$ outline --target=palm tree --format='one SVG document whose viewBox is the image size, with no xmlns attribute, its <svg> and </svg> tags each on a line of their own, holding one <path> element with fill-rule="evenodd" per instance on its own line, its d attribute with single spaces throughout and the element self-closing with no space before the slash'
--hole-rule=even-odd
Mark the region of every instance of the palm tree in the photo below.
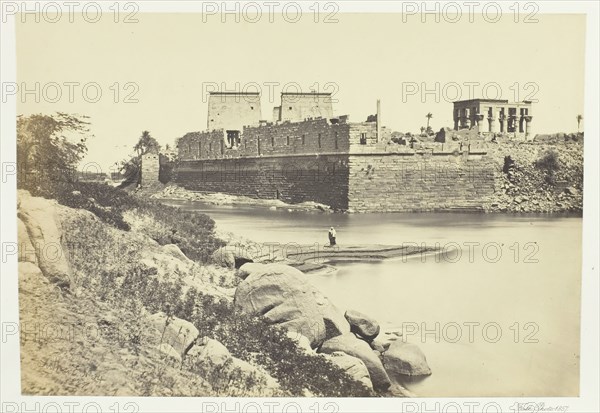
<svg viewBox="0 0 600 413">
<path fill-rule="evenodd" d="M 433 116 L 432 113 L 429 112 L 426 116 L 427 120 L 427 129 L 429 129 L 430 120 Z"/>
<path fill-rule="evenodd" d="M 160 149 L 160 146 L 156 140 L 156 139 L 151 136 L 149 131 L 143 131 L 141 136 L 134 147 L 134 149 L 139 157 L 147 153 L 159 153 Z"/>
<path fill-rule="evenodd" d="M 577 131 L 579 134 L 580 130 L 580 126 L 582 119 L 583 121 L 583 116 L 580 114 L 579 113 L 576 117 L 577 123 L 578 126 L 576 127 L 578 128 Z"/>
</svg>

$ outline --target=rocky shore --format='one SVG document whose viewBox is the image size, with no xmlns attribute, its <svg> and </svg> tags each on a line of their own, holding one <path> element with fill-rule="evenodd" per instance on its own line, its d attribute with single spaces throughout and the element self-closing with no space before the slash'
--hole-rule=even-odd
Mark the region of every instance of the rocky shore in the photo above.
<svg viewBox="0 0 600 413">
<path fill-rule="evenodd" d="M 485 205 L 486 212 L 527 213 L 581 213 L 583 209 L 583 135 L 554 134 L 556 135 L 538 135 L 533 141 L 521 142 L 510 140 L 488 145 L 488 152 L 498 166 L 495 175 L 495 193 Z"/>
<path fill-rule="evenodd" d="M 197 201 L 211 205 L 239 205 L 264 207 L 274 210 L 301 211 L 335 212 L 329 206 L 314 202 L 305 202 L 297 204 L 289 204 L 280 200 L 272 199 L 259 199 L 242 196 L 219 193 L 214 193 L 190 191 L 178 186 L 174 184 L 169 184 L 160 191 L 150 195 L 151 198 L 169 200 L 180 200 Z"/>
<path fill-rule="evenodd" d="M 25 191 L 19 191 L 18 217 L 19 231 L 19 281 L 21 322 L 28 324 L 49 324 L 58 318 L 73 326 L 94 326 L 98 334 L 91 343 L 73 329 L 74 340 L 50 340 L 41 348 L 37 339 L 27 336 L 22 342 L 22 385 L 24 394 L 131 395 L 198 396 L 202 395 L 289 396 L 289 379 L 291 370 L 301 372 L 303 367 L 284 359 L 274 363 L 258 356 L 259 347 L 251 351 L 235 347 L 248 345 L 234 338 L 230 348 L 214 337 L 231 337 L 239 327 L 233 313 L 217 313 L 232 306 L 233 312 L 265 322 L 276 330 L 285 332 L 307 364 L 314 364 L 324 370 L 312 372 L 318 376 L 343 372 L 359 395 L 412 396 L 400 383 L 408 377 L 430 375 L 431 371 L 421 350 L 393 335 L 382 334 L 378 321 L 352 309 L 339 309 L 309 282 L 307 275 L 298 269 L 309 262 L 307 256 L 300 254 L 278 261 L 262 256 L 253 259 L 224 247 L 214 253 L 210 263 L 199 267 L 174 244 L 160 245 L 141 232 L 150 223 L 133 214 L 125 214 L 132 230 L 124 231 L 108 226 L 88 211 L 62 206 L 51 200 L 31 196 Z M 346 257 L 381 259 L 414 255 L 424 251 L 406 247 L 380 246 L 351 246 L 326 252 L 325 258 Z M 193 291 L 199 291 L 209 305 L 200 310 L 197 303 L 184 312 Z M 320 393 L 308 383 L 315 378 L 294 376 L 294 380 L 304 381 L 303 396 L 313 396 Z M 133 274 L 117 273 L 117 279 L 106 278 L 113 266 L 117 270 L 128 267 L 131 261 Z M 208 329 L 191 320 L 207 320 L 217 323 Z M 260 345 L 274 344 L 257 335 L 250 338 Z M 154 303 L 165 295 L 170 297 L 163 309 Z M 233 324 L 219 324 L 220 320 L 233 316 Z M 51 245 L 54 253 L 51 258 L 42 247 Z M 282 355 L 286 344 L 275 348 L 275 354 Z M 180 309 L 177 316 L 172 313 L 175 306 Z"/>
<path fill-rule="evenodd" d="M 377 339 L 380 332 L 380 324 L 369 316 L 350 309 L 342 312 L 330 302 L 323 294 L 310 284 L 305 274 L 294 268 L 280 264 L 245 263 L 239 268 L 238 275 L 243 280 L 235 291 L 234 303 L 242 312 L 264 317 L 268 322 L 286 329 L 308 353 L 325 357 L 342 368 L 356 380 L 377 391 L 399 396 L 409 396 L 408 391 L 401 386 L 400 381 L 403 376 L 426 376 L 432 374 L 425 357 L 418 347 L 400 340 L 394 341 L 381 341 Z"/>
</svg>

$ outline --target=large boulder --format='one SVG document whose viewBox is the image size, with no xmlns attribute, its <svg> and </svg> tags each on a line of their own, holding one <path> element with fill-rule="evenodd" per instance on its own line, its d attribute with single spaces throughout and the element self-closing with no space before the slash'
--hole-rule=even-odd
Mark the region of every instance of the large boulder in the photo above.
<svg viewBox="0 0 600 413">
<path fill-rule="evenodd" d="M 413 344 L 399 340 L 392 343 L 387 351 L 383 355 L 383 361 L 386 371 L 391 375 L 395 377 L 400 376 L 426 376 L 431 374 L 431 370 L 427 363 L 425 356 L 419 347 Z"/>
<path fill-rule="evenodd" d="M 325 327 L 325 339 L 328 339 L 351 332 L 351 327 L 340 310 L 331 303 L 331 301 L 315 288 L 313 293 L 317 302 L 317 310 L 322 316 Z"/>
<path fill-rule="evenodd" d="M 209 362 L 216 366 L 222 367 L 232 356 L 226 347 L 218 341 L 207 337 L 203 337 L 191 348 L 187 354 L 187 358 L 198 358 Z"/>
<path fill-rule="evenodd" d="M 194 266 L 194 262 L 185 256 L 177 246 L 173 244 L 169 244 L 150 249 L 145 249 L 140 252 L 140 263 L 145 265 L 149 268 L 154 268 L 161 279 L 167 279 L 173 276 L 173 274 L 189 274 Z"/>
<path fill-rule="evenodd" d="M 324 342 L 318 352 L 329 354 L 340 351 L 363 361 L 367 368 L 374 388 L 377 390 L 386 390 L 391 384 L 390 379 L 383 366 L 381 361 L 366 342 L 357 338 L 353 333 L 348 333 L 333 338 Z"/>
<path fill-rule="evenodd" d="M 165 356 L 169 357 L 178 362 L 182 362 L 182 357 L 180 353 L 174 349 L 171 345 L 164 343 L 160 343 L 157 347 Z"/>
<path fill-rule="evenodd" d="M 154 335 L 159 338 L 158 345 L 167 344 L 170 346 L 182 357 L 191 349 L 199 335 L 199 331 L 193 324 L 188 321 L 174 317 L 168 317 L 164 312 L 158 312 L 149 317 L 150 325 L 156 330 Z"/>
<path fill-rule="evenodd" d="M 263 316 L 269 322 L 306 336 L 310 341 L 312 347 L 316 349 L 324 340 L 346 333 L 350 331 L 350 326 L 339 311 L 332 305 L 330 301 L 311 284 L 302 272 L 292 267 L 281 264 L 257 264 L 253 263 L 240 266 L 240 272 L 247 274 L 236 290 L 234 302 L 237 308 L 246 313 L 257 316 Z"/>
<path fill-rule="evenodd" d="M 25 226 L 29 239 L 29 245 L 34 246 L 39 267 L 44 275 L 51 281 L 62 287 L 69 288 L 72 282 L 72 271 L 62 243 L 63 237 L 58 216 L 56 201 L 31 196 L 27 191 L 18 191 L 19 203 L 18 216 Z"/>
<path fill-rule="evenodd" d="M 27 231 L 27 227 L 20 218 L 17 218 L 18 242 L 18 262 L 29 262 L 37 265 L 38 263 L 36 252 L 34 246 L 31 241 L 30 237 Z"/>
<path fill-rule="evenodd" d="M 372 389 L 373 387 L 368 370 L 364 362 L 358 358 L 349 355 L 340 351 L 335 351 L 328 356 L 330 361 L 346 372 L 351 378 L 364 384 L 366 388 Z"/>
<path fill-rule="evenodd" d="M 259 271 L 263 269 L 264 264 L 258 263 L 245 263 L 240 267 L 236 273 L 236 276 L 242 279 L 246 279 L 252 272 Z"/>
<path fill-rule="evenodd" d="M 225 246 L 216 250 L 212 255 L 211 259 L 214 264 L 218 266 L 226 267 L 231 269 L 238 268 L 245 264 L 254 262 L 255 258 L 250 253 L 249 249 L 239 246 Z"/>
<path fill-rule="evenodd" d="M 349 324 L 352 332 L 356 334 L 367 341 L 371 341 L 377 337 L 380 331 L 380 326 L 378 322 L 372 318 L 364 314 L 354 310 L 346 310 L 345 317 Z"/>
</svg>

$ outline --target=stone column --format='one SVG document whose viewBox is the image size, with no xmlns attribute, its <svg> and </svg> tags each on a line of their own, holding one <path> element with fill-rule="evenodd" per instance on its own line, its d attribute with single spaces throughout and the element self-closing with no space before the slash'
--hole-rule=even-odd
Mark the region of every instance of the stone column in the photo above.
<svg viewBox="0 0 600 413">
<path fill-rule="evenodd" d="M 526 123 L 525 128 L 525 136 L 527 139 L 530 135 L 531 131 L 531 124 L 532 116 L 528 115 L 527 114 L 524 118 Z"/>
<path fill-rule="evenodd" d="M 478 131 L 481 133 L 488 132 L 488 128 L 486 126 L 487 120 L 486 120 L 484 115 L 482 114 L 477 114 L 476 116 L 478 128 Z"/>
<path fill-rule="evenodd" d="M 469 108 L 465 108 L 464 111 L 464 125 L 466 128 L 470 128 L 471 126 L 471 115 L 470 110 Z"/>
<path fill-rule="evenodd" d="M 519 117 L 518 115 L 514 115 L 512 118 L 513 125 L 514 137 L 517 137 L 519 133 Z"/>
</svg>

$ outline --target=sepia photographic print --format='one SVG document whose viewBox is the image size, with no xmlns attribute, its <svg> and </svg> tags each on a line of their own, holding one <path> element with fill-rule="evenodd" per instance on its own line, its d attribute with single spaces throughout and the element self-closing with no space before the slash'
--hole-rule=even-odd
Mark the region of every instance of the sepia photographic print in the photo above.
<svg viewBox="0 0 600 413">
<path fill-rule="evenodd" d="M 598 412 L 598 4 L 594 2 L 349 2 L 143 1 L 83 2 L 2 1 L 2 402 L 1 412 L 347 412 Z"/>
</svg>

